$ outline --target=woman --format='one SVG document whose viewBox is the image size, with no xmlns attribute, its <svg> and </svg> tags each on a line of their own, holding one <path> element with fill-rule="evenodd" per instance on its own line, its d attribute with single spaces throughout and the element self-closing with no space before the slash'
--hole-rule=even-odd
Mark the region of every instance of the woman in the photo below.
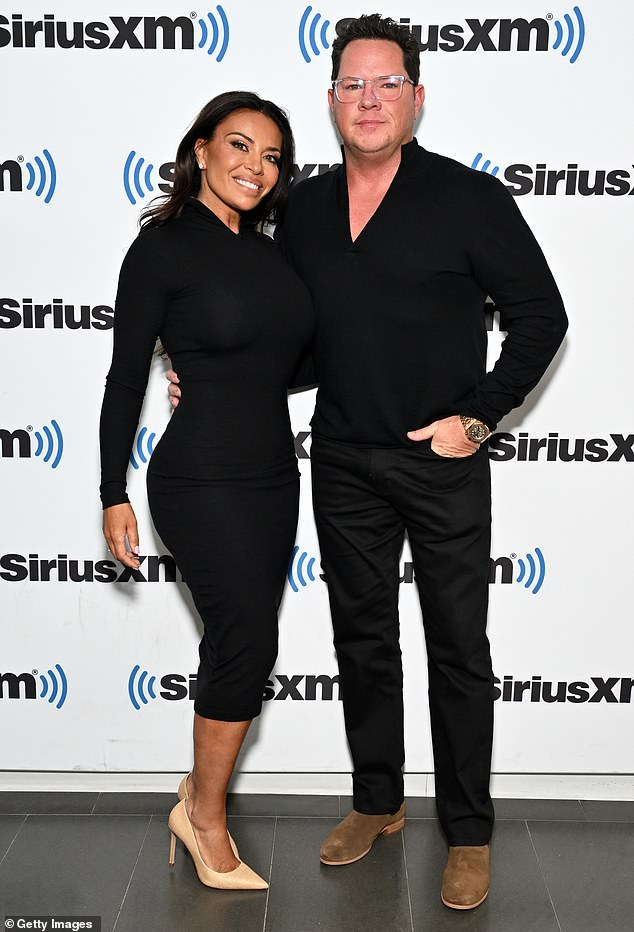
<svg viewBox="0 0 634 932">
<path fill-rule="evenodd" d="M 295 150 L 288 120 L 279 108 L 251 93 L 229 92 L 212 99 L 203 109 L 178 147 L 172 194 L 144 214 L 141 231 L 123 261 L 116 301 L 113 362 L 107 378 L 100 429 L 105 537 L 114 556 L 130 567 L 138 566 L 138 527 L 125 490 L 125 475 L 157 336 L 176 364 L 187 395 L 173 415 L 149 463 L 147 482 L 150 508 L 155 527 L 189 585 L 204 625 L 194 709 L 194 770 L 179 786 L 179 802 L 169 817 L 172 864 L 176 835 L 190 849 L 200 881 L 209 886 L 234 889 L 265 889 L 268 884 L 241 862 L 226 829 L 225 792 L 251 719 L 260 713 L 264 687 L 277 653 L 277 611 L 296 530 L 299 480 L 287 404 L 287 385 L 312 332 L 312 306 L 307 291 L 270 240 L 254 230 L 257 223 L 277 218 L 285 205 Z M 245 565 L 249 571 L 249 587 L 241 580 Z"/>
</svg>

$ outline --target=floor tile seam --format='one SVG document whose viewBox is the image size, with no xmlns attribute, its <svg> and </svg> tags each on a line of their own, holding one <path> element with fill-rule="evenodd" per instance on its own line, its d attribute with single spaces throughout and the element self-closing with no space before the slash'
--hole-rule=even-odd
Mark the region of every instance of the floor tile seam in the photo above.
<svg viewBox="0 0 634 932">
<path fill-rule="evenodd" d="M 634 824 L 634 820 L 612 820 L 582 819 L 537 819 L 532 817 L 528 817 L 520 821 L 543 823 L 550 823 L 559 825 L 570 824 L 582 824 L 586 825 L 601 824 L 610 824 L 614 825 L 619 824 Z M 498 820 L 501 821 L 511 821 L 509 820 Z"/>
<path fill-rule="evenodd" d="M 626 824 L 634 824 L 634 818 L 626 819 L 609 819 L 589 818 L 582 820 L 552 820 L 555 821 L 579 821 L 583 824 L 593 825 L 594 824 L 602 824 L 604 825 L 609 824 L 613 825 Z M 538 820 L 530 820 L 534 822 Z"/>
<path fill-rule="evenodd" d="M 270 813 L 262 814 L 258 813 L 244 814 L 235 814 L 228 811 L 227 816 L 230 819 L 268 818 L 271 819 L 293 819 L 318 820 L 338 819 L 337 814 L 319 815 L 289 814 Z"/>
<path fill-rule="evenodd" d="M 277 823 L 277 818 L 276 816 L 273 830 L 273 834 L 269 867 L 269 887 L 267 890 L 266 900 L 263 919 L 262 932 L 265 932 L 267 920 L 270 892 L 270 884 L 272 880 L 272 875 L 274 856 L 276 839 Z"/>
<path fill-rule="evenodd" d="M 528 815 L 511 817 L 496 816 L 496 822 L 512 822 L 516 821 L 523 822 L 536 822 L 559 823 L 580 823 L 585 824 L 588 820 L 584 818 L 568 818 L 544 817 Z"/>
<path fill-rule="evenodd" d="M 630 819 L 597 818 L 591 816 L 584 806 L 584 801 L 580 800 L 580 804 L 585 816 L 586 821 L 591 822 L 621 822 L 634 821 L 634 816 Z M 634 801 L 628 800 L 604 800 L 600 801 L 596 800 L 587 800 L 585 801 L 594 804 L 600 804 L 605 802 L 610 803 L 614 803 L 623 805 Z"/>
<path fill-rule="evenodd" d="M 3 855 L 0 859 L 0 866 L 8 855 L 25 823 L 28 817 L 28 814 L 19 814 L 24 816 L 23 817 L 22 821 L 17 828 L 17 829 L 6 850 Z"/>
<path fill-rule="evenodd" d="M 168 812 L 151 812 L 147 811 L 129 812 L 124 811 L 110 812 L 99 811 L 83 812 L 62 811 L 46 812 L 32 811 L 27 813 L 18 811 L 2 811 L 0 815 L 30 817 L 36 816 L 45 817 L 53 817 L 68 816 L 89 818 L 95 816 L 101 817 L 142 818 L 168 816 Z M 591 817 L 584 813 L 584 818 L 550 818 L 535 816 L 496 816 L 496 822 L 527 822 L 561 824 L 620 824 L 625 825 L 634 823 L 634 819 Z M 338 819 L 342 815 L 335 813 L 329 814 L 277 813 L 255 813 L 241 814 L 228 812 L 228 817 L 234 819 L 264 818 L 269 819 L 292 819 L 315 820 Z M 436 816 L 421 816 L 407 814 L 407 822 L 429 822 L 438 821 Z"/>
<path fill-rule="evenodd" d="M 403 831 L 401 834 L 403 857 L 405 873 L 406 886 L 410 920 L 411 932 L 414 932 L 413 915 L 409 879 L 409 875 L 407 861 L 405 841 L 405 834 Z"/>
<path fill-rule="evenodd" d="M 153 816 L 150 816 L 147 824 L 145 833 L 139 847 L 136 858 L 129 877 L 112 929 L 112 932 L 115 932 L 124 904 L 140 859 L 143 848 L 153 821 Z"/>
<path fill-rule="evenodd" d="M 34 817 L 54 817 L 69 816 L 86 818 L 101 817 L 149 818 L 155 815 L 161 815 L 161 813 L 142 812 L 136 813 L 120 812 L 104 813 L 100 812 L 94 813 L 57 811 L 55 812 L 38 812 L 22 813 L 0 812 L 0 816 L 5 815 L 23 815 L 27 818 Z"/>
<path fill-rule="evenodd" d="M 563 932 L 548 883 L 531 833 L 528 821 L 526 821 L 525 824 L 529 838 L 544 885 L 546 889 L 559 931 Z"/>
</svg>

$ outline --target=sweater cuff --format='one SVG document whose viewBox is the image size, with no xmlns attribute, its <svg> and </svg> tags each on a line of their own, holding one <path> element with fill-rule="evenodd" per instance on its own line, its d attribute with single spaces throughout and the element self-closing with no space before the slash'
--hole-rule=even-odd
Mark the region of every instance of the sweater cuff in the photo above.
<svg viewBox="0 0 634 932">
<path fill-rule="evenodd" d="M 100 495 L 103 509 L 119 504 L 125 503 L 129 503 L 129 498 L 126 492 L 124 483 L 116 481 L 101 483 L 100 490 Z"/>
</svg>

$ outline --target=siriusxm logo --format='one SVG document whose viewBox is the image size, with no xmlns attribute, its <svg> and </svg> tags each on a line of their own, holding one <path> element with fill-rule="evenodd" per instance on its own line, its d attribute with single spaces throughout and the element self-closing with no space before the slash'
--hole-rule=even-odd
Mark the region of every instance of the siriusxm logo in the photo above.
<svg viewBox="0 0 634 932">
<path fill-rule="evenodd" d="M 38 20 L 25 20 L 22 13 L 13 13 L 10 18 L 0 14 L 0 47 L 25 48 L 46 48 L 103 50 L 107 49 L 154 50 L 201 50 L 219 62 L 223 60 L 229 44 L 230 36 L 229 22 L 222 6 L 216 5 L 215 11 L 200 15 L 196 12 L 174 18 L 167 16 L 108 16 L 102 21 L 64 21 L 48 13 Z"/>
<path fill-rule="evenodd" d="M 558 20 L 551 14 L 529 20 L 522 17 L 498 19 L 494 18 L 481 19 L 469 18 L 460 23 L 431 24 L 425 25 L 413 24 L 410 18 L 402 18 L 398 21 L 408 29 L 417 40 L 421 51 L 426 52 L 544 52 L 550 49 L 574 64 L 578 59 L 583 49 L 586 36 L 585 22 L 581 9 L 575 5 L 571 13 L 566 13 Z M 305 62 L 309 63 L 330 47 L 328 39 L 329 19 L 322 19 L 322 14 L 307 6 L 301 15 L 298 32 L 299 49 Z M 340 36 L 351 20 L 346 18 L 338 21 L 335 27 L 336 34 Z"/>
<path fill-rule="evenodd" d="M 154 432 L 149 433 L 147 427 L 143 426 L 138 433 L 130 457 L 130 462 L 135 470 L 139 470 L 142 464 L 146 465 L 153 452 L 156 435 Z"/>
<path fill-rule="evenodd" d="M 487 172 L 496 177 L 500 169 L 498 165 L 492 166 L 491 164 L 491 160 L 487 159 L 481 162 L 483 158 L 483 154 L 479 151 L 472 162 L 471 168 L 487 173 Z"/>
<path fill-rule="evenodd" d="M 300 587 L 306 587 L 309 582 L 313 582 L 317 579 L 314 573 L 314 568 L 316 561 L 316 557 L 310 557 L 307 552 L 301 551 L 299 547 L 295 546 L 293 551 L 293 555 L 287 571 L 287 577 L 292 590 L 297 593 Z"/>
<path fill-rule="evenodd" d="M 585 21 L 579 6 L 573 6 L 572 17 L 568 12 L 558 20 L 550 13 L 544 18 L 484 19 L 467 18 L 461 23 L 420 25 L 412 24 L 410 18 L 401 18 L 400 23 L 408 28 L 418 41 L 420 50 L 426 52 L 532 52 L 544 52 L 552 49 L 573 64 L 578 60 L 584 46 L 586 35 Z M 338 35 L 350 20 L 343 19 L 338 22 L 335 27 Z"/>
<path fill-rule="evenodd" d="M 208 27 L 204 17 L 199 17 L 198 22 L 201 32 L 198 48 L 206 50 L 207 55 L 213 56 L 216 51 L 219 42 L 221 43 L 216 55 L 216 61 L 220 62 L 224 57 L 228 47 L 230 35 L 229 23 L 225 12 L 221 5 L 217 5 L 216 8 L 218 15 L 218 20 L 211 11 L 207 13 Z"/>
<path fill-rule="evenodd" d="M 127 689 L 128 697 L 133 708 L 138 711 L 153 701 L 160 699 L 168 701 L 194 700 L 196 696 L 197 678 L 194 673 L 187 676 L 176 673 L 168 673 L 159 678 L 137 664 L 132 669 L 128 678 Z M 275 674 L 267 681 L 263 695 L 263 700 L 331 701 L 340 699 L 339 676 L 304 674 L 286 675 Z"/>
<path fill-rule="evenodd" d="M 307 6 L 303 12 L 300 20 L 298 32 L 298 40 L 300 51 L 305 62 L 310 63 L 313 57 L 319 56 L 322 50 L 326 50 L 330 48 L 327 37 L 330 22 L 327 18 L 320 22 L 321 14 L 313 11 L 312 6 Z"/>
<path fill-rule="evenodd" d="M 508 556 L 489 559 L 489 583 L 518 584 L 535 595 L 540 591 L 546 576 L 546 562 L 543 552 L 538 546 L 532 552 L 528 552 L 522 557 L 513 552 Z M 296 593 L 318 580 L 327 581 L 326 574 L 315 572 L 316 557 L 310 555 L 295 545 L 292 559 L 287 572 L 287 577 L 292 590 Z M 399 575 L 399 584 L 412 584 L 415 580 L 414 564 L 410 561 L 405 561 Z"/>
<path fill-rule="evenodd" d="M 337 162 L 332 164 L 326 163 L 308 163 L 302 166 L 295 164 L 293 165 L 292 180 L 292 184 L 294 185 L 316 174 L 321 175 L 325 174 L 339 167 L 341 163 Z"/>
<path fill-rule="evenodd" d="M 535 595 L 540 591 L 546 576 L 546 563 L 544 555 L 541 549 L 536 547 L 533 552 L 528 552 L 523 558 L 514 553 L 496 558 L 490 557 L 488 584 L 518 584 Z M 411 584 L 416 580 L 413 562 L 404 562 L 399 578 L 400 584 Z"/>
<path fill-rule="evenodd" d="M 546 574 L 546 563 L 542 550 L 536 546 L 534 553 L 528 552 L 523 558 L 512 552 L 509 557 L 491 558 L 489 566 L 489 583 L 493 584 L 499 581 L 504 584 L 516 583 L 521 585 L 535 595 L 539 592 L 544 582 Z"/>
<path fill-rule="evenodd" d="M 534 167 L 523 163 L 513 163 L 505 168 L 501 176 L 510 192 L 515 196 L 533 195 L 538 196 L 574 195 L 587 196 L 621 196 L 634 194 L 634 177 L 629 168 L 603 169 L 590 169 L 580 168 L 578 163 L 568 163 L 565 168 L 549 168 L 546 163 L 537 163 Z M 484 156 L 482 152 L 478 152 L 471 164 L 471 168 L 497 176 L 500 171 L 500 166 Z"/>
<path fill-rule="evenodd" d="M 324 701 L 341 700 L 339 675 L 331 676 L 327 674 L 314 675 L 304 674 L 297 674 L 289 676 L 281 674 L 275 674 L 267 682 L 263 696 L 263 700 L 287 700 L 311 701 L 320 700 Z"/>
<path fill-rule="evenodd" d="M 158 189 L 163 195 L 172 192 L 175 165 L 174 161 L 168 161 L 157 166 L 134 150 L 130 150 L 125 160 L 122 173 L 123 189 L 128 200 L 133 206 Z M 338 167 L 340 163 L 308 163 L 304 165 L 293 164 L 292 185 L 298 183 L 316 174 L 324 174 Z"/>
<path fill-rule="evenodd" d="M 112 307 L 105 305 L 92 306 L 84 304 L 78 305 L 65 303 L 62 298 L 55 298 L 47 304 L 34 303 L 32 298 L 15 299 L 6 297 L 0 299 L 0 329 L 15 329 L 21 327 L 29 330 L 33 329 L 108 330 L 112 328 L 114 312 Z"/>
<path fill-rule="evenodd" d="M 521 462 L 589 462 L 593 463 L 606 462 L 634 462 L 634 435 L 610 434 L 610 438 L 572 439 L 561 437 L 555 432 L 549 433 L 548 437 L 531 438 L 527 432 L 520 432 L 517 437 L 511 433 L 499 432 L 492 436 L 488 444 L 488 452 L 491 460 L 499 462 L 514 460 Z"/>
<path fill-rule="evenodd" d="M 494 677 L 494 699 L 506 702 L 520 702 L 571 703 L 576 704 L 588 702 L 590 703 L 631 704 L 634 679 L 627 677 L 605 677 L 591 676 L 588 681 L 555 681 L 543 680 L 540 675 L 533 676 L 528 680 L 518 680 L 509 675 L 501 679 Z"/>
<path fill-rule="evenodd" d="M 124 567 L 112 560 L 80 560 L 71 558 L 66 554 L 59 554 L 53 559 L 42 558 L 36 553 L 26 555 L 14 553 L 0 554 L 0 579 L 6 582 L 36 582 L 107 583 L 148 582 L 152 583 L 165 582 L 181 582 L 182 578 L 171 555 L 144 555 L 140 557 L 140 565 L 138 569 Z"/>
<path fill-rule="evenodd" d="M 154 688 L 156 681 L 156 676 L 150 674 L 145 670 L 142 671 L 138 664 L 133 667 L 128 680 L 128 696 L 134 708 L 138 711 L 142 705 L 147 705 L 149 700 L 156 700 L 157 696 Z"/>
<path fill-rule="evenodd" d="M 55 192 L 57 181 L 57 172 L 54 160 L 48 149 L 42 149 L 42 156 L 36 155 L 32 161 L 25 161 L 24 156 L 20 155 L 15 159 L 8 159 L 0 163 L 0 192 L 21 192 L 25 189 L 31 192 L 38 198 L 43 198 L 44 203 L 49 204 Z"/>
<path fill-rule="evenodd" d="M 35 671 L 15 674 L 10 672 L 0 673 L 0 699 L 42 699 L 59 709 L 63 708 L 68 692 L 68 682 L 63 667 L 58 663 L 44 674 Z"/>
<path fill-rule="evenodd" d="M 48 464 L 51 468 L 56 469 L 61 461 L 64 449 L 64 443 L 62 431 L 59 424 L 55 419 L 51 419 L 50 427 L 45 424 L 40 430 L 35 430 L 31 424 L 25 429 L 10 430 L 5 428 L 0 428 L 0 457 L 5 458 L 13 458 L 17 454 L 18 458 L 40 457 L 44 463 Z"/>
<path fill-rule="evenodd" d="M 154 166 L 151 162 L 146 162 L 144 157 L 138 155 L 135 150 L 130 150 L 126 158 L 123 171 L 123 184 L 126 195 L 131 204 L 135 205 L 137 200 L 141 200 L 155 191 L 155 184 L 164 195 L 171 192 L 173 185 L 174 162 L 167 162 L 160 165 L 156 171 L 165 184 L 160 184 L 153 178 Z"/>
<path fill-rule="evenodd" d="M 311 431 L 301 431 L 294 435 L 294 441 L 295 453 L 298 459 L 310 459 L 310 453 L 305 444 L 311 437 Z"/>
<path fill-rule="evenodd" d="M 557 432 L 550 432 L 547 437 L 531 438 L 527 432 L 521 432 L 516 436 L 512 433 L 498 432 L 492 435 L 487 445 L 490 459 L 499 463 L 515 459 L 521 462 L 531 461 L 590 462 L 634 462 L 634 434 L 610 434 L 609 438 L 575 439 L 560 437 Z M 309 441 L 311 437 L 311 431 L 299 431 L 294 436 L 295 453 L 298 459 L 310 459 Z M 505 325 L 499 310 L 490 303 L 487 307 L 487 330 L 503 330 Z"/>
</svg>

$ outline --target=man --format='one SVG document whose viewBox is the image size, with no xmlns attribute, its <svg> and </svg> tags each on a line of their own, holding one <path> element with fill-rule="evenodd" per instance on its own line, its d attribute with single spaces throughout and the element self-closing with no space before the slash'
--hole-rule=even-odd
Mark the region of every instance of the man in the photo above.
<svg viewBox="0 0 634 932">
<path fill-rule="evenodd" d="M 313 354 L 319 387 L 312 431 L 313 497 L 323 567 L 327 578 L 348 739 L 353 761 L 354 810 L 331 832 L 321 848 L 320 859 L 327 865 L 349 864 L 367 854 L 378 835 L 399 830 L 404 825 L 402 676 L 398 620 L 398 561 L 406 530 L 410 541 L 425 628 L 437 809 L 450 849 L 441 895 L 447 907 L 474 909 L 486 898 L 489 886 L 488 849 L 494 817 L 489 788 L 493 717 L 493 678 L 486 626 L 490 540 L 490 478 L 487 451 L 480 448 L 503 415 L 521 402 L 544 373 L 566 331 L 566 317 L 557 288 L 541 252 L 508 191 L 496 179 L 424 150 L 413 138 L 413 126 L 424 100 L 417 42 L 406 29 L 376 14 L 351 20 L 333 44 L 333 82 L 328 101 L 343 143 L 343 165 L 333 172 L 303 181 L 292 193 L 282 235 L 284 252 L 313 294 L 318 322 Z M 494 369 L 486 374 L 485 296 L 490 295 L 504 315 L 508 334 Z"/>
</svg>

